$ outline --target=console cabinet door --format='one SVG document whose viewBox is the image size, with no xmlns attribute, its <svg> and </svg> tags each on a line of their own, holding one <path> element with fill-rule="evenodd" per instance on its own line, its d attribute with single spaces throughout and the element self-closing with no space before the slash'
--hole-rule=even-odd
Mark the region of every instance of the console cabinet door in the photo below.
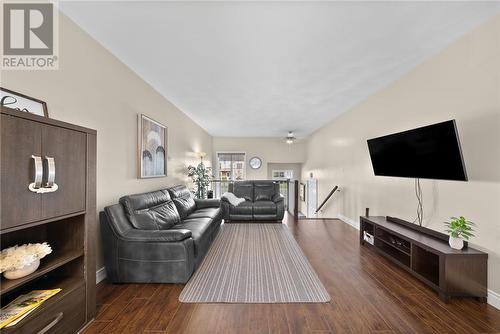
<svg viewBox="0 0 500 334">
<path fill-rule="evenodd" d="M 41 128 L 39 124 L 35 122 L 7 115 L 2 114 L 0 119 L 1 151 L 0 163 L 1 165 L 0 185 L 1 191 L 1 211 L 0 226 L 2 230 L 32 222 L 38 220 L 41 213 L 41 195 L 30 191 L 28 188 L 29 184 L 34 181 L 34 165 L 32 155 L 41 156 Z"/>
<path fill-rule="evenodd" d="M 78 131 L 47 125 L 42 125 L 42 158 L 50 157 L 54 159 L 55 165 L 55 182 L 58 187 L 57 191 L 42 194 L 42 215 L 44 219 L 65 215 L 85 210 L 86 188 L 86 134 Z M 44 166 L 46 174 L 48 172 L 48 166 Z"/>
</svg>

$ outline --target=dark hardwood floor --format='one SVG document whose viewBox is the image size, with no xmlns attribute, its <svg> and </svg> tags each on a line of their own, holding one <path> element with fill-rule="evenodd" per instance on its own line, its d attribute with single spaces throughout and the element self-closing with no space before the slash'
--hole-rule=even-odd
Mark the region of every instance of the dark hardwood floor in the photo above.
<svg viewBox="0 0 500 334">
<path fill-rule="evenodd" d="M 358 230 L 338 220 L 305 220 L 298 223 L 285 220 L 309 260 L 332 297 L 331 303 L 322 304 L 179 304 L 178 297 L 184 285 L 177 284 L 136 284 L 114 285 L 104 282 L 98 285 L 98 316 L 84 333 L 302 333 L 500 333 L 500 310 L 472 299 L 454 299 L 448 304 L 443 303 L 433 291 L 371 250 L 359 246 Z"/>
</svg>

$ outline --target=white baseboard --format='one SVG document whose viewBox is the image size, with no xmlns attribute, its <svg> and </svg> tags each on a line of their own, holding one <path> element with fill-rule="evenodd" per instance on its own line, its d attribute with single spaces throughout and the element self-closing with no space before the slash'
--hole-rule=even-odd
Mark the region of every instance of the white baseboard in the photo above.
<svg viewBox="0 0 500 334">
<path fill-rule="evenodd" d="M 338 219 L 339 219 L 345 223 L 352 226 L 357 229 L 359 230 L 359 223 L 341 214 L 338 214 Z"/>
<path fill-rule="evenodd" d="M 488 290 L 487 302 L 492 306 L 498 309 L 500 309 L 500 294 L 495 292 L 491 290 Z"/>
<path fill-rule="evenodd" d="M 96 271 L 96 282 L 97 284 L 104 280 L 106 278 L 106 274 L 105 267 L 103 267 Z"/>
</svg>

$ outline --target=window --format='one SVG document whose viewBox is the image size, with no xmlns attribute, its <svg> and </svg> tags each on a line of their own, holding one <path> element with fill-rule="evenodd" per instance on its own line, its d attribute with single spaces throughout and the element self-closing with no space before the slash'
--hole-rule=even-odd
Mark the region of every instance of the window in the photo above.
<svg viewBox="0 0 500 334">
<path fill-rule="evenodd" d="M 272 179 L 275 180 L 280 180 L 293 179 L 293 170 L 273 170 L 272 173 Z"/>
<path fill-rule="evenodd" d="M 245 176 L 245 153 L 218 153 L 217 155 L 218 161 L 219 180 L 223 181 L 227 181 L 244 180 Z"/>
<path fill-rule="evenodd" d="M 228 191 L 228 186 L 230 181 L 241 180 L 245 180 L 245 153 L 238 153 L 226 152 L 224 153 L 217 153 L 218 166 L 218 176 L 220 181 L 216 187 L 219 194 L 222 194 Z"/>
</svg>

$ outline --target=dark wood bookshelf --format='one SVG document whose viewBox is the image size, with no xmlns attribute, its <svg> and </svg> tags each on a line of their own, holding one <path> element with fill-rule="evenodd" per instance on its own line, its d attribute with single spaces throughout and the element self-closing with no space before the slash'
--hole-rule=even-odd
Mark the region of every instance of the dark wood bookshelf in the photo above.
<svg viewBox="0 0 500 334">
<path fill-rule="evenodd" d="M 40 333 L 75 334 L 94 318 L 96 310 L 95 299 L 95 281 L 96 277 L 95 262 L 96 196 L 95 188 L 96 172 L 96 131 L 79 126 L 2 107 L 0 122 L 0 188 L 2 195 L 0 203 L 0 242 L 2 249 L 18 245 L 47 242 L 52 247 L 52 253 L 41 259 L 39 268 L 33 274 L 14 280 L 0 279 L 0 302 L 3 307 L 23 294 L 33 291 L 60 288 L 60 292 L 43 303 L 14 326 L 1 329 L 0 332 L 9 334 Z M 52 192 L 37 192 L 27 186 L 35 181 L 37 167 L 44 176 L 40 186 L 48 188 L 46 176 L 53 172 L 58 189 Z M 32 155 L 46 161 L 40 166 L 34 165 Z M 50 171 L 49 158 L 53 158 L 55 163 L 54 169 Z"/>
<path fill-rule="evenodd" d="M 374 249 L 379 253 L 394 263 L 407 271 L 438 292 L 441 299 L 447 302 L 452 297 L 475 297 L 486 303 L 487 291 L 487 264 L 488 254 L 470 247 L 459 250 L 452 249 L 448 244 L 446 235 L 393 217 L 371 216 L 361 216 L 360 221 L 360 243 Z M 373 237 L 373 244 L 364 240 L 365 231 Z"/>
</svg>

